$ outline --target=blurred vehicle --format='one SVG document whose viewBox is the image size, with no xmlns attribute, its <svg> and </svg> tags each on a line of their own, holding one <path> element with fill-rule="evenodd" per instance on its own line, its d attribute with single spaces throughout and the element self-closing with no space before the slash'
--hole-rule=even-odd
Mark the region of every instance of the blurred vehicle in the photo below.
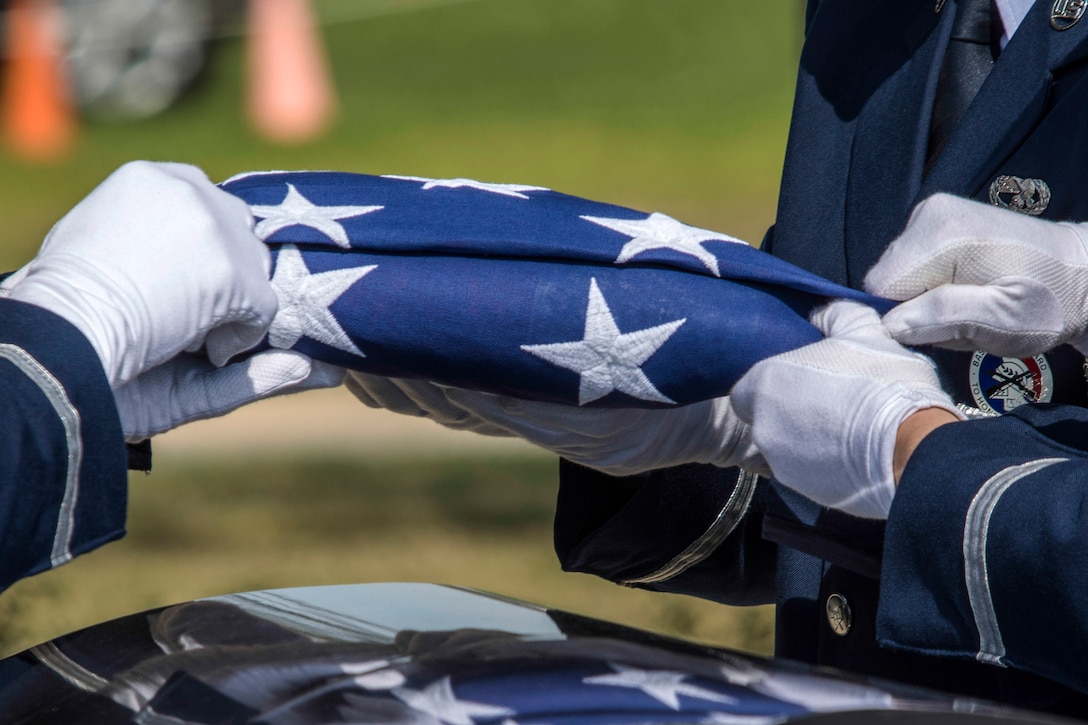
<svg viewBox="0 0 1088 725">
<path fill-rule="evenodd" d="M 52 640 L 0 661 L 0 723 L 455 723 L 705 723 L 762 725 L 786 722 L 848 725 L 873 722 L 906 725 L 1058 723 L 1067 721 L 962 698 L 704 646 L 614 624 L 463 589 L 424 584 L 369 584 L 260 591 L 203 599 L 128 616 Z"/>
<path fill-rule="evenodd" d="M 246 0 L 57 0 L 61 22 L 59 28 L 64 44 L 65 72 L 74 104 L 83 116 L 101 121 L 131 121 L 153 116 L 171 106 L 198 82 L 217 39 L 241 33 Z M 0 9 L 4 18 L 11 9 L 9 2 L 1 2 Z"/>
<path fill-rule="evenodd" d="M 210 0 L 63 0 L 64 30 L 67 43 L 67 73 L 76 104 L 85 115 L 104 120 L 129 120 L 147 117 L 165 110 L 189 87 L 203 67 L 206 59 L 206 46 L 213 33 Z"/>
</svg>

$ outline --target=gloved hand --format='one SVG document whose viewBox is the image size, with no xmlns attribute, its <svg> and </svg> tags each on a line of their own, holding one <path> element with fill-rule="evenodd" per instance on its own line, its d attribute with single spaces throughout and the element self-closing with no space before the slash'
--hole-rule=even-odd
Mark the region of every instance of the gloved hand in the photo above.
<svg viewBox="0 0 1088 725">
<path fill-rule="evenodd" d="M 497 436 L 517 436 L 576 463 L 613 475 L 629 475 L 685 463 L 710 463 L 721 467 L 738 466 L 759 474 L 767 469 L 759 453 L 752 447 L 748 427 L 734 415 L 727 397 L 669 409 L 597 409 L 530 401 L 443 386 L 423 380 L 398 379 L 348 372 L 347 388 L 368 406 L 431 419 L 446 427 Z"/>
<path fill-rule="evenodd" d="M 993 354 L 1023 357 L 1040 353 L 1067 342 L 1085 354 L 1088 350 L 1088 229 L 1085 225 L 1047 221 L 940 193 L 918 204 L 903 234 L 892 243 L 864 280 L 866 289 L 874 294 L 904 302 L 885 315 L 884 324 L 895 339 L 910 345 L 931 344 L 958 350 L 984 350 Z"/>
<path fill-rule="evenodd" d="M 172 429 L 184 423 L 223 415 L 243 405 L 272 396 L 340 385 L 345 377 L 343 369 L 313 360 L 302 353 L 282 350 L 268 350 L 241 361 L 218 368 L 202 357 L 181 355 L 140 375 L 114 392 L 126 442 L 133 443 Z"/>
<path fill-rule="evenodd" d="M 942 408 L 962 420 L 963 416 L 940 388 L 931 362 L 923 356 L 906 350 L 888 336 L 876 311 L 857 302 L 838 301 L 816 311 L 810 321 L 828 337 L 821 341 L 764 360 L 753 366 L 731 391 L 734 410 L 741 419 L 751 424 L 752 441 L 770 466 L 778 481 L 820 504 L 866 518 L 886 518 L 894 494 L 893 457 L 898 427 L 911 414 L 927 408 Z"/>
<path fill-rule="evenodd" d="M 10 298 L 38 305 L 68 320 L 86 336 L 97 352 L 114 390 L 184 351 L 206 347 L 209 358 L 217 365 L 260 342 L 277 309 L 277 299 L 268 279 L 271 258 L 267 249 L 252 233 L 252 217 L 245 203 L 216 187 L 194 166 L 133 161 L 117 170 L 54 226 L 37 255 L 10 287 Z"/>
</svg>

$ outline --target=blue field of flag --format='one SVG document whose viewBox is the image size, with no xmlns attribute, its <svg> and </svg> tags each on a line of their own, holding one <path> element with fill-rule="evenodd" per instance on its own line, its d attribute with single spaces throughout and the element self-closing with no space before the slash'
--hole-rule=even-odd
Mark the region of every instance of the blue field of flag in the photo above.
<svg viewBox="0 0 1088 725">
<path fill-rule="evenodd" d="M 256 219 L 255 233 L 274 249 L 273 281 L 281 306 L 269 335 L 269 345 L 300 350 L 318 359 L 367 372 L 398 377 L 422 377 L 445 384 L 551 402 L 612 407 L 667 407 L 724 395 L 755 361 L 820 339 L 806 319 L 810 310 L 830 298 L 847 297 L 885 308 L 889 303 L 832 283 L 765 254 L 728 235 L 686 225 L 670 217 L 595 202 L 532 186 L 332 172 L 263 172 L 237 175 L 222 186 L 248 203 Z"/>
</svg>

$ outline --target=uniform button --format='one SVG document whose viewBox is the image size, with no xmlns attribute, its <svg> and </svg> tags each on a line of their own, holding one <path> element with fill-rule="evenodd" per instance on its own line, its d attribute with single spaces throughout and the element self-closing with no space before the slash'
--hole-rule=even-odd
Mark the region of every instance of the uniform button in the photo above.
<svg viewBox="0 0 1088 725">
<path fill-rule="evenodd" d="M 829 596 L 826 603 L 826 613 L 828 622 L 833 632 L 841 636 L 846 635 L 852 627 L 853 621 L 853 617 L 851 609 L 846 599 L 843 595 L 836 593 Z"/>
</svg>

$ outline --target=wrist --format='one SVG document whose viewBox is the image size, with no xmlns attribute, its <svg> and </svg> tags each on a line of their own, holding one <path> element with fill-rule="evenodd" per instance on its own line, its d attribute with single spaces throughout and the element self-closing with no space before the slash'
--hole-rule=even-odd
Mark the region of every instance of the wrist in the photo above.
<svg viewBox="0 0 1088 725">
<path fill-rule="evenodd" d="M 108 379 L 113 384 L 115 375 L 111 345 L 98 332 L 97 326 L 87 319 L 86 313 L 90 306 L 81 303 L 67 288 L 48 284 L 38 284 L 36 279 L 29 278 L 11 291 L 10 298 L 17 301 L 28 303 L 52 313 L 64 319 L 74 327 L 85 337 L 97 354 Z"/>
<path fill-rule="evenodd" d="M 909 415 L 900 425 L 897 431 L 893 456 L 893 477 L 897 487 L 907 463 L 917 447 L 928 435 L 938 428 L 950 423 L 958 422 L 962 419 L 945 408 L 929 407 L 918 411 Z"/>
</svg>

